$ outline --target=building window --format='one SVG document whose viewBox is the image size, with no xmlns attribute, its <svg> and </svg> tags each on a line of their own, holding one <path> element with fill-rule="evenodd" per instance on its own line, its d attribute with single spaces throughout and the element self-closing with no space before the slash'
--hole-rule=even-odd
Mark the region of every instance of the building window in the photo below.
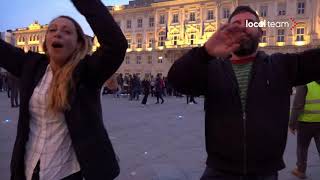
<svg viewBox="0 0 320 180">
<path fill-rule="evenodd" d="M 178 23 L 179 21 L 179 15 L 178 14 L 174 14 L 173 16 L 173 20 L 172 23 Z"/>
<path fill-rule="evenodd" d="M 142 28 L 143 24 L 143 20 L 142 19 L 138 19 L 137 22 L 137 26 L 138 28 Z"/>
<path fill-rule="evenodd" d="M 195 34 L 191 34 L 190 37 L 190 45 L 194 45 L 195 43 Z"/>
<path fill-rule="evenodd" d="M 213 20 L 214 18 L 214 11 L 212 10 L 208 10 L 207 15 L 207 20 Z"/>
<path fill-rule="evenodd" d="M 224 19 L 228 19 L 230 15 L 230 10 L 227 8 L 223 8 L 223 17 Z"/>
<path fill-rule="evenodd" d="M 126 64 L 130 64 L 130 57 L 128 56 L 126 56 L 125 64 L 126 62 Z"/>
<path fill-rule="evenodd" d="M 297 14 L 304 14 L 305 10 L 305 1 L 299 1 L 297 4 Z"/>
<path fill-rule="evenodd" d="M 141 64 L 141 56 L 138 55 L 136 58 L 138 58 L 136 60 L 136 64 Z"/>
<path fill-rule="evenodd" d="M 260 9 L 260 16 L 262 17 L 266 17 L 267 16 L 268 6 L 261 6 Z"/>
<path fill-rule="evenodd" d="M 285 30 L 283 29 L 278 29 L 277 42 L 284 42 L 285 34 Z"/>
<path fill-rule="evenodd" d="M 150 17 L 149 20 L 149 27 L 154 27 L 154 17 Z"/>
<path fill-rule="evenodd" d="M 159 23 L 161 24 L 165 24 L 165 16 L 164 15 L 160 15 L 160 19 Z"/>
<path fill-rule="evenodd" d="M 262 30 L 261 44 L 262 43 L 267 43 L 267 39 L 266 30 Z"/>
<path fill-rule="evenodd" d="M 127 26 L 126 24 L 127 29 L 131 29 L 131 24 L 132 24 L 131 20 L 127 20 Z"/>
<path fill-rule="evenodd" d="M 152 38 L 149 39 L 148 48 L 152 48 L 154 43 L 154 39 Z"/>
<path fill-rule="evenodd" d="M 127 39 L 128 47 L 130 49 L 131 49 L 132 41 L 131 39 Z"/>
<path fill-rule="evenodd" d="M 173 36 L 173 45 L 176 46 L 178 41 L 178 36 Z"/>
<path fill-rule="evenodd" d="M 191 12 L 189 16 L 189 21 L 196 21 L 196 17 L 195 12 Z"/>
<path fill-rule="evenodd" d="M 160 64 L 163 63 L 163 57 L 161 55 L 158 59 L 158 63 Z"/>
<path fill-rule="evenodd" d="M 152 56 L 148 56 L 148 61 L 147 62 L 148 64 L 152 64 Z"/>
<path fill-rule="evenodd" d="M 138 38 L 137 41 L 137 48 L 142 48 L 142 38 Z"/>
<path fill-rule="evenodd" d="M 160 32 L 159 35 L 159 39 L 158 46 L 164 46 L 165 45 L 166 33 L 164 32 Z"/>
<path fill-rule="evenodd" d="M 296 32 L 296 41 L 304 41 L 304 37 L 305 31 L 304 27 L 298 27 L 296 30 L 297 34 Z"/>
<path fill-rule="evenodd" d="M 281 16 L 286 15 L 286 4 L 284 3 L 279 3 L 278 6 L 278 16 Z"/>
</svg>

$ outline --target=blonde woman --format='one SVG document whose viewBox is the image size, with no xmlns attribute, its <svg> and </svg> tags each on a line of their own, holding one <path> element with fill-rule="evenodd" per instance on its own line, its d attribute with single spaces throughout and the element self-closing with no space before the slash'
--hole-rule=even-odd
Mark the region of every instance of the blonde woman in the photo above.
<svg viewBox="0 0 320 180">
<path fill-rule="evenodd" d="M 113 148 L 103 123 L 99 90 L 104 83 L 118 68 L 122 63 L 127 47 L 127 41 L 105 6 L 98 0 L 71 0 L 78 11 L 85 16 L 102 46 L 92 56 L 87 55 L 87 44 L 84 33 L 78 23 L 68 16 L 61 16 L 51 21 L 46 34 L 44 46 L 45 55 L 30 52 L 26 53 L 0 40 L 0 66 L 4 68 L 21 79 L 21 100 L 17 134 L 11 162 L 11 180 L 33 180 L 37 179 L 44 180 L 79 180 L 84 178 L 88 180 L 110 180 L 119 175 L 119 168 Z"/>
</svg>

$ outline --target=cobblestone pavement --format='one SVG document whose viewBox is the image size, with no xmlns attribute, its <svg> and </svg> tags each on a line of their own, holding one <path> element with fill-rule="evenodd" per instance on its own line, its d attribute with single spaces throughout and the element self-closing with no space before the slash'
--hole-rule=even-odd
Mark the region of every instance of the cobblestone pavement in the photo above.
<svg viewBox="0 0 320 180">
<path fill-rule="evenodd" d="M 127 98 L 114 98 L 110 95 L 102 97 L 104 121 L 115 149 L 120 159 L 121 174 L 116 180 L 198 180 L 202 173 L 205 167 L 205 160 L 206 156 L 204 140 L 204 124 L 203 99 L 196 98 L 199 104 L 186 105 L 186 98 L 179 98 L 173 97 L 165 98 L 165 104 L 155 104 L 155 98 L 149 98 L 148 106 L 142 106 L 138 101 L 128 101 Z M 0 93 L 0 180 L 9 180 L 9 166 L 16 130 L 18 112 L 18 108 L 12 109 L 9 105 L 9 100 L 4 93 Z M 281 171 L 279 177 L 280 180 L 298 180 L 289 173 L 295 167 L 296 155 L 295 157 L 296 141 L 295 136 L 289 134 L 288 139 L 287 148 L 284 156 L 287 168 Z M 308 173 L 309 180 L 320 180 L 320 160 L 313 141 L 309 150 Z"/>
</svg>

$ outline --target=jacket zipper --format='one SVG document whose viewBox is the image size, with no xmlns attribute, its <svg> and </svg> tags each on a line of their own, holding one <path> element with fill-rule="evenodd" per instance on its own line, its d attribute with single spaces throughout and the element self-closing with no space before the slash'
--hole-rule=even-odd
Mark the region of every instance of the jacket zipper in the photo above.
<svg viewBox="0 0 320 180">
<path fill-rule="evenodd" d="M 243 172 L 244 170 L 244 174 L 247 174 L 247 144 L 246 137 L 247 139 L 246 126 L 247 119 L 246 114 L 246 112 L 243 112 L 243 122 L 244 136 L 243 140 L 244 146 L 244 154 L 243 152 L 244 161 L 243 163 L 244 167 Z"/>
<path fill-rule="evenodd" d="M 240 103 L 241 115 L 242 113 L 243 127 L 244 132 L 243 135 L 243 172 L 245 176 L 247 173 L 247 146 L 246 135 L 247 137 L 246 128 L 246 118 L 247 116 L 245 110 L 242 105 L 240 94 L 240 90 L 238 81 L 232 66 L 230 63 L 231 67 L 232 71 L 231 71 L 233 76 L 232 78 L 236 85 L 236 87 L 238 99 Z M 249 85 L 251 80 L 251 78 L 250 78 L 248 86 L 248 90 L 249 89 Z M 252 73 L 252 69 L 251 72 L 249 73 Z M 248 95 L 248 92 L 247 93 Z"/>
<path fill-rule="evenodd" d="M 255 69 L 258 58 L 258 56 L 256 56 L 256 60 L 253 63 L 251 67 L 250 75 L 248 85 L 247 92 L 246 96 L 245 109 L 243 109 L 243 120 L 244 138 L 243 140 L 244 144 L 244 155 L 243 153 L 244 161 L 244 169 L 243 169 L 245 176 L 248 172 L 248 168 L 247 159 L 248 161 L 247 152 L 247 125 L 246 127 L 247 121 L 248 104 L 249 96 L 249 92 L 251 88 L 253 77 L 254 79 L 255 73 Z"/>
</svg>

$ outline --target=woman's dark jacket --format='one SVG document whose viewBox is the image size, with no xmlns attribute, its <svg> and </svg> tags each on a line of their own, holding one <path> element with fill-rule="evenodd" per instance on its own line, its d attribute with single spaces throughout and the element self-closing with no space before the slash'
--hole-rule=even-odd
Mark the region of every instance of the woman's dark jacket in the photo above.
<svg viewBox="0 0 320 180">
<path fill-rule="evenodd" d="M 75 6 L 81 14 L 85 16 L 92 29 L 97 36 L 101 47 L 91 56 L 86 56 L 77 66 L 73 74 L 73 78 L 75 82 L 75 87 L 70 94 L 69 101 L 72 109 L 64 111 L 66 121 L 69 131 L 74 149 L 81 168 L 82 172 L 86 180 L 110 180 L 118 176 L 120 170 L 117 162 L 113 148 L 103 123 L 102 112 L 100 98 L 100 89 L 105 81 L 119 68 L 123 61 L 127 47 L 127 42 L 119 27 L 105 6 L 98 0 L 72 0 Z M 16 139 L 13 151 L 11 165 L 11 180 L 25 180 L 24 165 L 24 157 L 26 150 L 26 144 L 28 140 L 30 115 L 29 108 L 29 101 L 35 87 L 44 75 L 48 62 L 47 56 L 31 52 L 25 53 L 20 49 L 14 47 L 0 40 L 0 66 L 4 68 L 21 79 L 21 101 Z"/>
</svg>

